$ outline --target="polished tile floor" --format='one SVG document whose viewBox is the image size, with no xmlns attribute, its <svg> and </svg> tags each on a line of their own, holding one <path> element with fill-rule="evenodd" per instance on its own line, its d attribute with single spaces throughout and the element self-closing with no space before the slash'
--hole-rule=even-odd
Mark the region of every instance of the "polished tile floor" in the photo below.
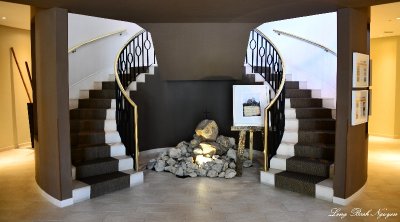
<svg viewBox="0 0 400 222">
<path fill-rule="evenodd" d="M 365 190 L 359 198 L 348 206 L 344 207 L 331 203 L 295 193 L 260 184 L 259 179 L 258 167 L 253 167 L 245 170 L 243 177 L 227 180 L 223 179 L 195 178 L 179 179 L 168 173 L 156 173 L 152 171 L 145 171 L 145 184 L 129 189 L 123 190 L 61 209 L 49 204 L 39 193 L 34 182 L 34 154 L 32 149 L 17 149 L 0 152 L 0 221 L 120 221 L 147 222 L 155 221 L 166 222 L 205 222 L 218 221 L 231 222 L 294 221 L 298 222 L 305 221 L 315 222 L 336 221 L 400 221 L 400 143 L 376 138 L 370 141 L 369 162 L 369 176 Z M 371 209 L 370 214 L 378 212 L 397 213 L 398 215 L 387 219 L 374 216 L 362 217 L 349 216 L 353 208 L 361 208 L 364 213 Z M 328 217 L 334 207 L 348 215 L 342 218 L 338 217 Z"/>
</svg>

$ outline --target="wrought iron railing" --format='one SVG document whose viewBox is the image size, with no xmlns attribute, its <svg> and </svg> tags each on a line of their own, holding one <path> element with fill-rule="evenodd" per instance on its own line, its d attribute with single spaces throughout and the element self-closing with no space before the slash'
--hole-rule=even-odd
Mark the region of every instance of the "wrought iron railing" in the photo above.
<svg viewBox="0 0 400 222">
<path fill-rule="evenodd" d="M 128 155 L 134 156 L 135 162 L 135 170 L 139 172 L 139 153 L 138 130 L 138 108 L 135 102 L 130 98 L 129 91 L 130 84 L 136 81 L 138 76 L 149 71 L 149 67 L 155 64 L 156 60 L 152 43 L 150 33 L 145 30 L 142 30 L 134 35 L 120 51 L 117 56 L 114 67 L 116 80 L 116 113 L 117 129 L 120 134 L 122 141 L 126 148 Z"/>
<path fill-rule="evenodd" d="M 283 136 L 285 125 L 285 93 L 284 89 L 285 83 L 285 77 L 284 66 L 282 58 L 276 47 L 272 43 L 264 34 L 257 29 L 250 32 L 250 39 L 245 61 L 251 68 L 253 73 L 257 73 L 261 75 L 268 84 L 272 93 L 270 93 L 270 101 L 264 111 L 264 170 L 267 171 L 268 169 L 270 159 L 275 155 Z"/>
</svg>

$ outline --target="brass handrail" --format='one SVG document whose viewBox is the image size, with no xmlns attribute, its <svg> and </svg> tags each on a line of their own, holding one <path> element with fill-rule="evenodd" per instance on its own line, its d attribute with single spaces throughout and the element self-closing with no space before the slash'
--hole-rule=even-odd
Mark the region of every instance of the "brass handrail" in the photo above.
<svg viewBox="0 0 400 222">
<path fill-rule="evenodd" d="M 127 30 L 126 29 L 120 30 L 110 33 L 106 34 L 105 34 L 89 40 L 81 43 L 75 46 L 71 47 L 68 51 L 68 53 L 69 53 L 73 52 L 72 53 L 76 52 L 77 49 L 81 47 L 91 43 L 107 37 L 117 34 L 121 34 Z"/>
<path fill-rule="evenodd" d="M 269 119 L 268 112 L 270 108 L 274 105 L 278 98 L 281 94 L 283 90 L 286 79 L 285 68 L 284 61 L 281 54 L 278 49 L 267 36 L 264 35 L 259 29 L 255 29 L 255 33 L 256 32 L 264 38 L 267 39 L 276 51 L 281 59 L 282 63 L 282 81 L 275 95 L 275 96 L 264 110 L 264 152 L 263 150 L 264 156 L 264 171 L 266 172 L 268 169 L 268 137 Z"/>
<path fill-rule="evenodd" d="M 114 72 L 116 81 L 119 88 L 121 92 L 125 98 L 131 105 L 134 109 L 134 117 L 135 137 L 135 167 L 136 171 L 139 171 L 139 157 L 138 159 L 139 154 L 138 135 L 138 116 L 137 105 L 130 97 L 124 88 L 120 80 L 118 73 L 118 60 L 121 53 L 127 44 L 133 39 L 146 31 L 143 29 L 137 33 L 127 41 L 117 54 L 114 64 Z"/>
<path fill-rule="evenodd" d="M 296 35 L 289 33 L 277 30 L 272 30 L 275 32 L 279 35 L 285 35 L 299 40 L 315 46 L 320 48 L 327 52 L 332 54 L 336 56 L 337 56 L 337 53 L 330 49 L 322 45 L 312 41 Z"/>
</svg>

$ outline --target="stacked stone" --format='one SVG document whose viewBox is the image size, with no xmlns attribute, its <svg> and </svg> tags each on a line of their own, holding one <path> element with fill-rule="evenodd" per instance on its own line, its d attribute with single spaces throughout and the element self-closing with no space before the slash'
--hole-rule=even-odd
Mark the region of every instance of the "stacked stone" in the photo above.
<svg viewBox="0 0 400 222">
<path fill-rule="evenodd" d="M 234 138 L 218 135 L 218 127 L 214 120 L 203 120 L 196 128 L 193 138 L 190 142 L 182 141 L 174 148 L 169 149 L 168 151 L 163 153 L 156 159 L 150 160 L 147 166 L 148 169 L 153 169 L 158 172 L 166 171 L 174 174 L 179 177 L 194 177 L 201 176 L 225 178 L 229 179 L 236 176 L 236 147 Z M 250 167 L 252 164 L 251 160 L 248 160 L 249 154 L 246 149 L 244 156 L 246 159 L 244 163 L 244 167 Z"/>
</svg>

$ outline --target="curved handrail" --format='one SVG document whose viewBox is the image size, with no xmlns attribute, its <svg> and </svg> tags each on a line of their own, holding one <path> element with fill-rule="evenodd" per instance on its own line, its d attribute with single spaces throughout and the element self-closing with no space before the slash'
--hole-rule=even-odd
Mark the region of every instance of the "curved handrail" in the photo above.
<svg viewBox="0 0 400 222">
<path fill-rule="evenodd" d="M 121 34 L 127 30 L 125 29 L 117 31 L 111 33 L 105 34 L 89 40 L 76 45 L 72 47 L 68 50 L 68 53 L 75 53 L 77 49 L 81 47 L 91 43 L 107 37 L 117 34 Z"/>
<path fill-rule="evenodd" d="M 131 99 L 126 90 L 125 90 L 118 73 L 118 61 L 124 50 L 134 39 L 146 32 L 146 30 L 142 29 L 129 39 L 119 51 L 115 59 L 114 66 L 114 72 L 115 78 L 118 88 L 121 92 L 125 100 L 133 107 L 134 111 L 134 120 L 135 140 L 135 167 L 136 171 L 139 171 L 139 153 L 138 132 L 138 108 L 136 103 Z"/>
<path fill-rule="evenodd" d="M 272 30 L 275 32 L 279 35 L 285 35 L 299 40 L 315 46 L 320 48 L 327 52 L 332 54 L 336 56 L 337 56 L 337 53 L 330 49 L 329 48 L 317 43 L 312 41 L 296 35 L 289 33 L 277 30 Z"/>
<path fill-rule="evenodd" d="M 282 71 L 282 79 L 279 86 L 277 91 L 275 91 L 275 95 L 274 97 L 267 106 L 264 110 L 264 152 L 263 150 L 264 156 L 264 171 L 268 171 L 268 143 L 269 121 L 269 112 L 274 105 L 278 105 L 280 104 L 276 104 L 277 100 L 282 97 L 282 94 L 286 80 L 285 67 L 281 54 L 278 49 L 267 36 L 262 33 L 259 29 L 254 29 L 254 31 L 268 42 L 276 52 L 278 54 L 278 58 L 280 59 L 282 70 L 280 70 L 279 66 L 274 68 L 278 70 L 273 70 L 278 73 Z M 264 77 L 260 72 L 260 74 L 265 78 L 263 79 L 267 80 L 267 78 L 266 73 Z M 257 52 L 257 56 L 259 56 L 259 52 Z M 261 55 L 265 57 L 265 54 Z M 253 69 L 254 71 L 254 66 Z"/>
</svg>

